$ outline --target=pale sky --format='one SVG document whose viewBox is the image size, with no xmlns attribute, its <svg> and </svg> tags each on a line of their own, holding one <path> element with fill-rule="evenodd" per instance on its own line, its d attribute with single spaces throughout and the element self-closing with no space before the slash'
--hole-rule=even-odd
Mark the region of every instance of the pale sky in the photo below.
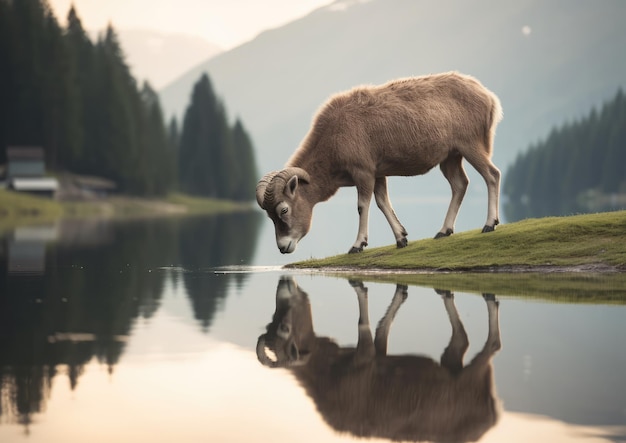
<svg viewBox="0 0 626 443">
<path fill-rule="evenodd" d="M 332 3 L 332 0 L 48 0 L 61 24 L 65 25 L 67 13 L 73 2 L 85 30 L 104 30 L 110 21 L 116 29 L 146 29 L 172 33 L 183 33 L 199 36 L 226 50 L 230 49 L 253 38 L 264 30 L 274 28 L 300 17 L 321 6 Z"/>
</svg>

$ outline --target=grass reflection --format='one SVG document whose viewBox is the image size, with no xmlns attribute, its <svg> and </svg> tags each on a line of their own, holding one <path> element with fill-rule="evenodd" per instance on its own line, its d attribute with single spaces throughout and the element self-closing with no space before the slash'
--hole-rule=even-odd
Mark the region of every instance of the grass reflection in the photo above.
<svg viewBox="0 0 626 443">
<path fill-rule="evenodd" d="M 552 302 L 606 304 L 626 305 L 626 273 L 597 274 L 579 273 L 471 273 L 467 272 L 453 273 L 431 273 L 357 272 L 352 271 L 339 273 L 325 273 L 350 278 L 360 278 L 366 281 L 398 283 L 435 288 L 445 288 L 452 291 L 459 291 L 479 294 L 486 293 L 495 293 L 501 296 L 510 296 L 530 299 L 547 300 Z"/>
</svg>

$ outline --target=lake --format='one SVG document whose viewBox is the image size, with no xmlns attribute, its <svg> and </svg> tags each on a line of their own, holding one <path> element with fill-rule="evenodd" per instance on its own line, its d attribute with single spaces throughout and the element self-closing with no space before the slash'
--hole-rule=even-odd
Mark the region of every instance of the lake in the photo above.
<svg viewBox="0 0 626 443">
<path fill-rule="evenodd" d="M 51 226 L 21 227 L 5 235 L 0 244 L 0 442 L 331 442 L 408 440 L 507 442 L 603 442 L 626 441 L 626 304 L 556 302 L 544 297 L 452 292 L 444 284 L 437 288 L 362 280 L 348 276 L 283 270 L 281 265 L 297 260 L 346 252 L 354 240 L 357 223 L 352 194 L 345 193 L 314 214 L 313 228 L 294 254 L 285 257 L 276 250 L 271 222 L 260 212 L 118 223 L 65 221 Z M 393 202 L 412 239 L 434 236 L 441 224 L 447 200 L 421 201 L 416 212 L 412 200 Z M 482 227 L 484 204 L 465 202 L 459 217 L 458 231 Z M 373 207 L 370 237 L 373 246 L 393 243 L 393 237 L 383 218 Z"/>
</svg>

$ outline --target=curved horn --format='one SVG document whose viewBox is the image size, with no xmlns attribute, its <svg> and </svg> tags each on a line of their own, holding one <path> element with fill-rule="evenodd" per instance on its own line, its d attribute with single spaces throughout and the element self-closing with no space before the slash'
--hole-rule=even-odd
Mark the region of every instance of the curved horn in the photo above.
<svg viewBox="0 0 626 443">
<path fill-rule="evenodd" d="M 279 171 L 273 171 L 265 175 L 258 183 L 256 189 L 256 196 L 257 202 L 262 209 L 267 209 L 265 206 L 266 194 L 268 186 L 276 176 L 281 177 L 284 182 L 287 182 L 292 176 L 296 175 L 300 181 L 310 183 L 310 177 L 307 171 L 298 167 L 288 167 Z"/>
<path fill-rule="evenodd" d="M 265 350 L 266 346 L 266 338 L 267 334 L 262 334 L 259 338 L 257 342 L 256 351 L 259 362 L 268 367 L 273 368 L 278 367 L 278 362 L 270 359 Z"/>
<path fill-rule="evenodd" d="M 263 209 L 265 209 L 264 204 L 264 197 L 266 189 L 268 185 L 271 181 L 280 171 L 272 171 L 261 178 L 256 187 L 256 197 L 258 205 Z"/>
<path fill-rule="evenodd" d="M 291 176 L 296 175 L 300 181 L 302 181 L 308 183 L 311 181 L 308 172 L 301 168 L 297 167 L 288 167 L 282 170 L 281 173 L 285 173 L 287 181 Z"/>
</svg>

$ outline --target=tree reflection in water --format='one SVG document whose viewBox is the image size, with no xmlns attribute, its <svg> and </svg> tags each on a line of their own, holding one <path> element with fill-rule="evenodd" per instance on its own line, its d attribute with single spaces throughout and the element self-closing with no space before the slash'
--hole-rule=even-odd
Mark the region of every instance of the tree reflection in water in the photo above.
<svg viewBox="0 0 626 443">
<path fill-rule="evenodd" d="M 76 387 L 86 364 L 95 359 L 113 372 L 124 351 L 126 341 L 137 318 L 149 319 L 158 311 L 166 279 L 184 283 L 196 316 L 205 332 L 209 329 L 220 300 L 227 296 L 226 290 L 231 283 L 241 284 L 247 276 L 234 274 L 211 278 L 197 278 L 188 272 L 228 264 L 248 264 L 254 255 L 260 218 L 255 212 L 217 216 L 131 222 L 116 224 L 101 221 L 64 222 L 56 228 L 54 239 L 29 238 L 11 232 L 0 241 L 0 420 L 30 424 L 33 414 L 44 411 L 54 377 L 61 373 L 66 374 L 72 389 Z M 13 272 L 27 267 L 21 266 L 20 259 L 27 260 L 29 272 Z M 42 257 L 33 257 L 32 251 L 41 251 Z M 46 247 L 31 247 L 39 242 Z M 26 246 L 27 254 L 18 248 Z"/>
<path fill-rule="evenodd" d="M 278 283 L 275 314 L 265 333 L 260 336 L 257 343 L 257 357 L 265 366 L 288 368 L 302 385 L 327 423 L 337 431 L 349 433 L 359 437 L 375 437 L 401 441 L 477 441 L 497 422 L 501 407 L 495 391 L 492 358 L 501 347 L 498 314 L 498 303 L 493 295 L 484 294 L 487 306 L 489 331 L 487 339 L 482 349 L 467 366 L 463 366 L 463 357 L 469 345 L 468 338 L 455 306 L 453 295 L 450 291 L 437 291 L 441 296 L 452 327 L 452 337 L 439 362 L 419 355 L 387 356 L 387 339 L 394 317 L 407 296 L 407 286 L 397 285 L 391 304 L 378 324 L 373 340 L 369 323 L 367 289 L 361 281 L 350 281 L 357 295 L 359 309 L 358 340 L 356 348 L 340 348 L 332 339 L 315 335 L 308 296 L 291 277 L 283 277 Z"/>
</svg>

